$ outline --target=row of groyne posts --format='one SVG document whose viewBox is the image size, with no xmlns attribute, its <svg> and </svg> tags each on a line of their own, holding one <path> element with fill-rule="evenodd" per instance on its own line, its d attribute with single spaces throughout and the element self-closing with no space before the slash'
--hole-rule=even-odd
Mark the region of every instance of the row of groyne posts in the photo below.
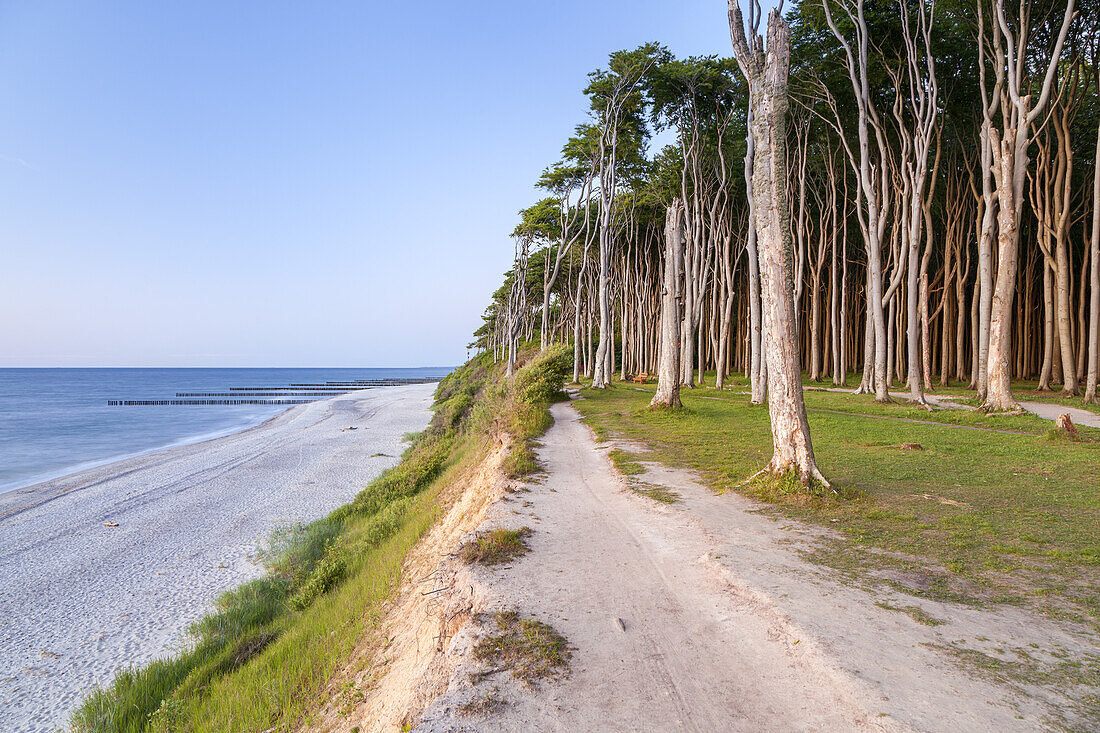
<svg viewBox="0 0 1100 733">
<path fill-rule="evenodd" d="M 107 400 L 108 406 L 164 406 L 187 405 L 289 405 L 304 404 L 364 389 L 430 383 L 439 381 L 439 377 L 416 377 L 412 378 L 386 378 L 294 384 L 283 386 L 260 386 L 230 387 L 226 392 L 177 392 L 173 399 L 147 400 Z"/>
</svg>

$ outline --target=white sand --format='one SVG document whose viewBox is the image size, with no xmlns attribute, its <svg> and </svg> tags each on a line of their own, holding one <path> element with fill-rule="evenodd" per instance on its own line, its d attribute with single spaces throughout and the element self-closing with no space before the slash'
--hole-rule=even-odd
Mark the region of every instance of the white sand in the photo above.
<svg viewBox="0 0 1100 733">
<path fill-rule="evenodd" d="M 325 401 L 295 407 L 257 427 L 233 435 L 136 457 L 0 495 L 0 732 L 52 731 L 65 726 L 71 711 L 94 685 L 108 683 L 117 670 L 165 655 L 187 643 L 186 627 L 207 612 L 218 594 L 262 573 L 250 557 L 273 528 L 293 521 L 315 519 L 347 501 L 383 470 L 394 464 L 403 449 L 402 436 L 426 426 L 434 384 L 359 391 Z"/>
</svg>

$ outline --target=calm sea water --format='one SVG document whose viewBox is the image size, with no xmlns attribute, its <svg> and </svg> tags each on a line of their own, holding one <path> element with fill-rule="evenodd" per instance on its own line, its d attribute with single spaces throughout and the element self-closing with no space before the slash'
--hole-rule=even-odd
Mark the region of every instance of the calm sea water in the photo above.
<svg viewBox="0 0 1100 733">
<path fill-rule="evenodd" d="M 108 399 L 172 399 L 176 392 L 219 392 L 241 386 L 284 386 L 289 384 L 364 379 L 426 377 L 442 377 L 450 368 L 385 369 L 381 368 L 348 369 L 96 368 L 53 368 L 39 369 L 0 368 L 0 493 L 124 457 L 230 433 L 255 425 L 288 408 L 256 405 L 234 406 L 151 406 L 107 407 Z"/>
</svg>

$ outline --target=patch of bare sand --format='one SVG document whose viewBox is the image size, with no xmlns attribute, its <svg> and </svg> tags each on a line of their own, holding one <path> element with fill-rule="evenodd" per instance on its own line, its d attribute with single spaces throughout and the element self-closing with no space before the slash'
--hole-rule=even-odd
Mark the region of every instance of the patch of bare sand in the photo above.
<svg viewBox="0 0 1100 733">
<path fill-rule="evenodd" d="M 447 643 L 448 656 L 455 658 L 446 692 L 425 710 L 416 731 L 665 730 L 734 731 L 783 730 L 1036 730 L 1060 716 L 1065 699 L 1051 686 L 1010 686 L 962 671 L 955 656 L 943 649 L 953 645 L 997 655 L 1020 649 L 1069 655 L 1095 653 L 1095 644 L 1050 621 L 1013 608 L 982 610 L 846 586 L 827 570 L 805 560 L 799 551 L 821 540 L 822 532 L 794 522 L 761 516 L 752 502 L 735 494 L 714 495 L 688 473 L 650 464 L 644 481 L 674 489 L 682 500 L 669 508 L 630 492 L 570 405 L 554 406 L 555 422 L 539 451 L 549 475 L 517 498 L 495 506 L 485 526 L 532 526 L 531 552 L 506 570 L 479 569 L 471 573 L 478 610 L 513 608 L 554 626 L 575 647 L 569 676 L 528 688 L 503 671 L 486 670 L 471 655 L 477 639 L 492 630 L 477 615 Z M 487 713 L 467 714 L 471 703 L 489 698 L 505 701 Z M 905 607 L 918 608 L 942 624 L 933 627 L 920 623 Z"/>
</svg>

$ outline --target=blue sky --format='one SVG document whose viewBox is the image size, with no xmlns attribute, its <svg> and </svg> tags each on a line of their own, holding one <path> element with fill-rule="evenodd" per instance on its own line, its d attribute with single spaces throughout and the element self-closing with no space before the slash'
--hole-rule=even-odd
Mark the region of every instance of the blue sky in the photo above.
<svg viewBox="0 0 1100 733">
<path fill-rule="evenodd" d="M 539 196 L 532 184 L 583 116 L 585 74 L 603 64 L 609 52 L 657 39 L 678 55 L 730 53 L 725 3 L 720 0 L 381 2 L 121 2 L 0 1 L 0 366 L 409 366 L 458 364 L 491 293 L 510 262 L 516 212 Z"/>
</svg>

